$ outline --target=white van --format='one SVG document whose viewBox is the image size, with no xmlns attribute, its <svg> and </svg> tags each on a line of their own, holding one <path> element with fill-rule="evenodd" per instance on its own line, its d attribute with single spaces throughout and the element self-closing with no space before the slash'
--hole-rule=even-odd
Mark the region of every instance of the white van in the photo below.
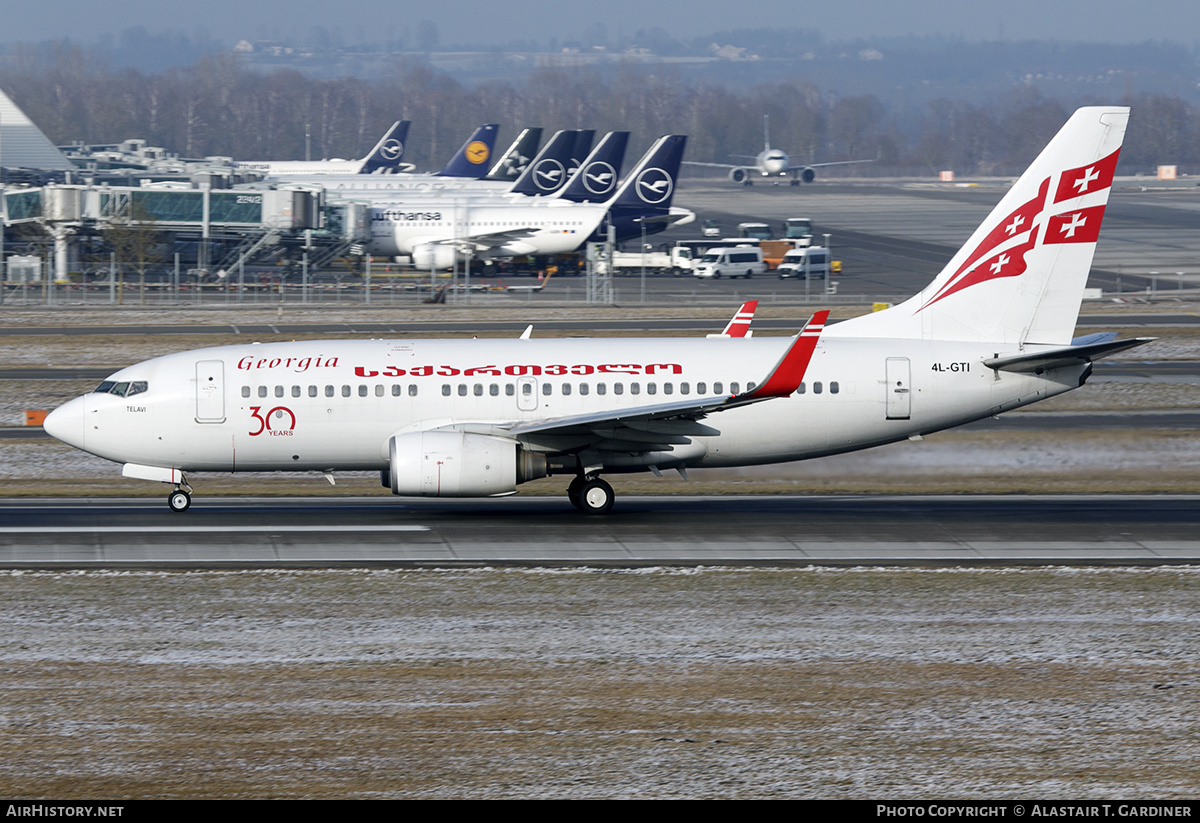
<svg viewBox="0 0 1200 823">
<path fill-rule="evenodd" d="M 723 276 L 749 278 L 756 274 L 764 274 L 767 269 L 761 248 L 753 246 L 734 246 L 736 247 L 714 248 L 707 252 L 693 268 L 695 277 L 719 279 Z"/>
<path fill-rule="evenodd" d="M 784 256 L 777 269 L 780 279 L 795 278 L 825 279 L 829 276 L 831 263 L 828 249 L 823 247 L 810 247 L 790 250 Z"/>
</svg>

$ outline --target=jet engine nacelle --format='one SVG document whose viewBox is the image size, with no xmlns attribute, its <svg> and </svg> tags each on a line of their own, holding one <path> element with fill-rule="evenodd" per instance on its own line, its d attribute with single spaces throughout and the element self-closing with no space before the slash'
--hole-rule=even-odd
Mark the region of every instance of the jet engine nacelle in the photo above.
<svg viewBox="0 0 1200 823">
<path fill-rule="evenodd" d="M 456 250 L 451 246 L 440 244 L 422 244 L 413 248 L 412 257 L 414 267 L 420 270 L 441 269 L 453 269 Z"/>
<path fill-rule="evenodd" d="M 735 183 L 744 183 L 748 178 L 749 173 L 747 169 L 743 168 L 733 168 L 728 175 L 729 180 Z"/>
<path fill-rule="evenodd" d="M 812 183 L 816 177 L 816 170 L 810 167 L 805 167 L 800 173 L 800 179 L 805 183 Z"/>
<path fill-rule="evenodd" d="M 394 435 L 389 442 L 389 480 L 392 493 L 405 496 L 465 497 L 497 496 L 515 492 L 517 484 L 548 475 L 545 455 L 528 453 L 513 440 L 485 435 L 448 431 L 429 431 Z"/>
</svg>

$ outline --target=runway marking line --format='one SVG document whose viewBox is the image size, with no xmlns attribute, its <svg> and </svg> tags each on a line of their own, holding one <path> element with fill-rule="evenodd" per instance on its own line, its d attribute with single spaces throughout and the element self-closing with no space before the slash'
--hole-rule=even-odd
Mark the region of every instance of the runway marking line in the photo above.
<svg viewBox="0 0 1200 823">
<path fill-rule="evenodd" d="M 0 534 L 40 534 L 182 532 L 190 533 L 221 532 L 251 532 L 255 533 L 308 532 L 429 532 L 431 527 L 416 525 L 325 525 L 303 526 L 294 525 L 264 526 L 247 525 L 243 526 L 195 526 L 191 525 L 131 526 L 120 526 L 0 527 Z"/>
</svg>

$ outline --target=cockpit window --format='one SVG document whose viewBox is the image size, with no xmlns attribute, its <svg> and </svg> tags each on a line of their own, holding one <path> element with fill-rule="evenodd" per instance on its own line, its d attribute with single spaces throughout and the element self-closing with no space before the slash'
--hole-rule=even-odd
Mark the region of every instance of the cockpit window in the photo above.
<svg viewBox="0 0 1200 823">
<path fill-rule="evenodd" d="M 123 397 L 127 397 L 146 392 L 148 389 L 148 381 L 142 381 L 123 382 L 109 381 L 103 381 L 94 391 L 94 393 L 107 393 Z"/>
</svg>

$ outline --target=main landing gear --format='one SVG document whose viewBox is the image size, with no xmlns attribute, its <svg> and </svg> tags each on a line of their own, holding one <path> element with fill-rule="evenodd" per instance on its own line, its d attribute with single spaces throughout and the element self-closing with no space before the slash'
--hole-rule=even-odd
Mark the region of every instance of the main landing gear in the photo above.
<svg viewBox="0 0 1200 823">
<path fill-rule="evenodd" d="M 188 510 L 191 502 L 191 494 L 192 488 L 182 477 L 182 482 L 176 485 L 175 489 L 168 497 L 168 506 L 174 512 L 180 513 Z"/>
<path fill-rule="evenodd" d="M 590 515 L 603 515 L 610 512 L 615 498 L 614 492 L 610 484 L 596 476 L 587 477 L 580 475 L 571 481 L 567 490 L 568 498 L 575 507 L 584 513 Z"/>
</svg>

